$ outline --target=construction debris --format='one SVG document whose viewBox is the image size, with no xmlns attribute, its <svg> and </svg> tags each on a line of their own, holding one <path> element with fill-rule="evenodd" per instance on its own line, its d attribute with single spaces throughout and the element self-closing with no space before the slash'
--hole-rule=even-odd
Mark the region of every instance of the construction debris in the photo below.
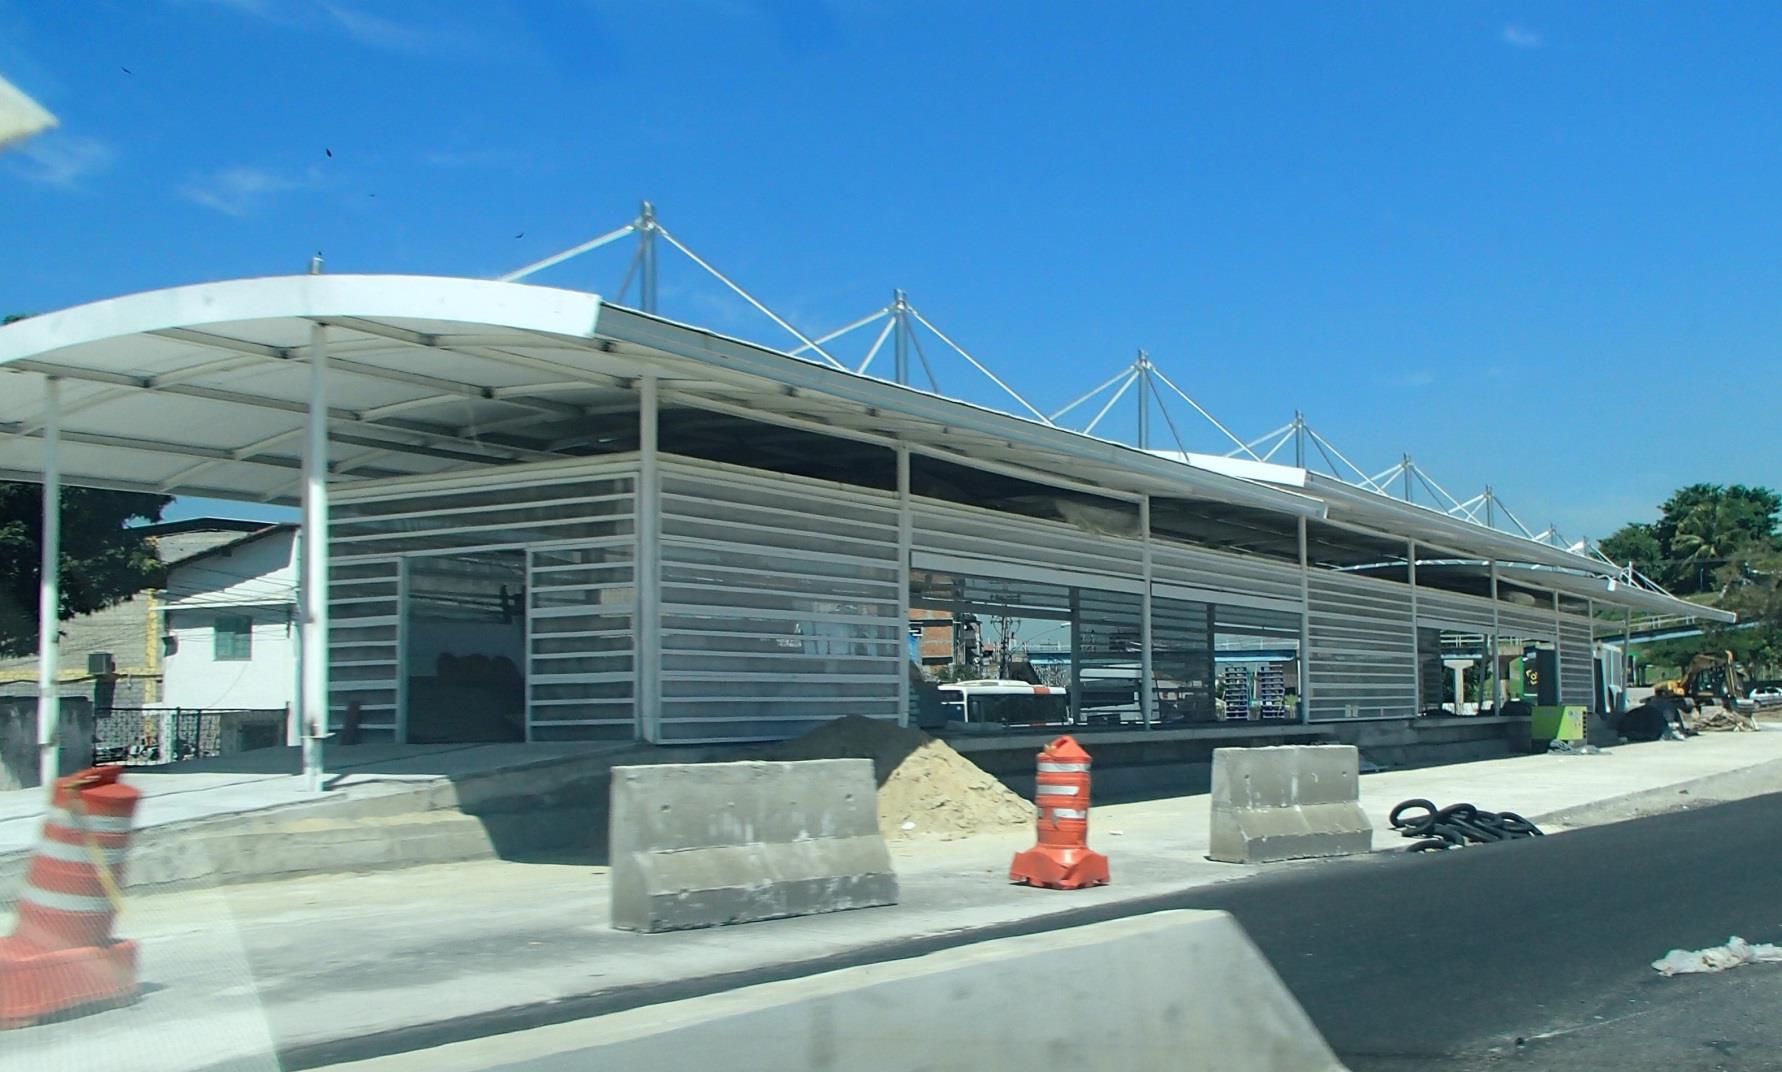
<svg viewBox="0 0 1782 1072">
<path fill-rule="evenodd" d="M 888 840 L 928 835 L 962 835 L 1032 823 L 1033 806 L 946 744 L 918 730 L 852 715 L 833 721 L 794 740 L 770 747 L 759 759 L 796 760 L 831 758 L 865 758 L 873 761 L 877 783 L 880 830 Z"/>
<path fill-rule="evenodd" d="M 1725 945 L 1692 951 L 1674 949 L 1658 960 L 1652 962 L 1652 967 L 1667 977 L 1680 974 L 1707 973 L 1717 972 L 1745 964 L 1759 962 L 1782 962 L 1782 948 L 1772 944 L 1752 944 L 1734 935 Z"/>
<path fill-rule="evenodd" d="M 1751 716 L 1716 705 L 1702 706 L 1692 720 L 1691 727 L 1698 732 L 1757 732 L 1759 728 Z"/>
</svg>

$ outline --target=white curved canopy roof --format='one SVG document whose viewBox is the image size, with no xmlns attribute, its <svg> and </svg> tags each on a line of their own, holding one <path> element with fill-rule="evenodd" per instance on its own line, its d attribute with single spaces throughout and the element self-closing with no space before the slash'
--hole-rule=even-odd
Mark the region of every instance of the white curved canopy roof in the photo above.
<svg viewBox="0 0 1782 1072">
<path fill-rule="evenodd" d="M 300 494 L 312 340 L 326 329 L 331 482 L 347 482 L 559 459 L 602 449 L 588 429 L 635 406 L 639 378 L 657 376 L 664 403 L 890 445 L 999 472 L 1132 498 L 1142 494 L 1214 504 L 1281 518 L 1289 541 L 1296 516 L 1364 532 L 1409 538 L 1465 556 L 1602 574 L 1604 563 L 1364 492 L 1306 471 L 1270 465 L 1255 471 L 1141 450 L 825 365 L 600 301 L 594 294 L 508 282 L 428 276 L 304 275 L 205 283 L 119 297 L 0 326 L 0 479 L 41 480 L 46 378 L 61 381 L 61 473 L 69 484 L 291 504 Z M 1719 619 L 1721 613 L 1643 591 L 1635 605 Z M 1619 604 L 1614 588 L 1593 576 L 1587 586 L 1598 599 Z"/>
<path fill-rule="evenodd" d="M 459 278 L 370 275 L 303 275 L 199 284 L 127 296 L 25 319 L 0 329 L 0 432 L 0 479 L 40 479 L 45 377 L 62 381 L 62 473 L 73 484 L 272 502 L 294 502 L 299 490 L 312 330 L 327 327 L 332 480 L 371 479 L 564 457 L 565 430 L 632 402 L 638 377 L 654 373 L 669 403 L 756 415 L 905 445 L 941 457 L 982 460 L 1036 475 L 1058 475 L 1129 494 L 1149 492 L 1312 517 L 1323 515 L 1315 499 L 1219 474 L 1195 473 L 1130 448 L 830 367 L 601 302 L 594 294 L 514 283 Z"/>
</svg>

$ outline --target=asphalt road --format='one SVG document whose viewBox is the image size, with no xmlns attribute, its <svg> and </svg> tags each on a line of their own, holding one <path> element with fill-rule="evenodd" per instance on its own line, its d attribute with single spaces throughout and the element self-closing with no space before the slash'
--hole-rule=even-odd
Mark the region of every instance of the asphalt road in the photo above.
<svg viewBox="0 0 1782 1072">
<path fill-rule="evenodd" d="M 1672 948 L 1706 948 L 1737 934 L 1752 941 L 1782 941 L 1782 794 L 1547 837 L 1443 853 L 1355 858 L 1182 896 L 1171 907 L 1221 908 L 1239 918 L 1353 1072 L 1418 1069 L 1731 1070 L 1782 1069 L 1782 965 L 1750 965 L 1715 975 L 1663 978 L 1649 964 Z"/>
<path fill-rule="evenodd" d="M 783 970 L 764 969 L 575 1001 L 280 1054 L 287 1070 L 431 1046 L 800 975 L 917 955 L 974 941 L 1174 908 L 1220 908 L 1237 916 L 1352 1072 L 1535 1070 L 1642 1072 L 1749 1072 L 1782 1068 L 1782 965 L 1750 965 L 1715 975 L 1663 978 L 1649 964 L 1671 949 L 1715 946 L 1735 934 L 1754 941 L 1782 941 L 1782 793 L 1546 837 L 1441 853 L 1373 855 L 1289 866 L 1251 879 L 976 932 L 970 938 L 943 937 L 893 943 Z"/>
</svg>

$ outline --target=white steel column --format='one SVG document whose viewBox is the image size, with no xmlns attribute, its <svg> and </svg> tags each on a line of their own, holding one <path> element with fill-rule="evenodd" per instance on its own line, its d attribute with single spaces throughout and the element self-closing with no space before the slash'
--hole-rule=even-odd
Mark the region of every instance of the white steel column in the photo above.
<svg viewBox="0 0 1782 1072">
<path fill-rule="evenodd" d="M 1413 716 L 1420 715 L 1423 709 L 1421 657 L 1418 622 L 1417 573 L 1416 564 L 1417 546 L 1414 540 L 1409 540 L 1407 544 L 1408 578 L 1410 593 L 1410 628 L 1414 689 Z"/>
<path fill-rule="evenodd" d="M 59 775 L 60 713 L 58 687 L 60 586 L 59 582 L 61 490 L 59 465 L 60 427 L 60 381 L 50 376 L 44 381 L 44 462 L 40 548 L 39 662 L 38 674 L 37 727 L 40 783 L 48 792 Z"/>
<path fill-rule="evenodd" d="M 1492 635 L 1489 646 L 1490 650 L 1490 676 L 1493 713 L 1500 714 L 1502 703 L 1506 698 L 1500 675 L 1501 628 L 1499 608 L 1499 591 L 1496 559 L 1492 559 L 1488 561 L 1489 573 L 1489 592 L 1492 605 Z"/>
<path fill-rule="evenodd" d="M 1082 670 L 1080 644 L 1082 635 L 1080 605 L 1080 589 L 1073 584 L 1069 589 L 1069 614 L 1071 637 L 1070 673 L 1068 695 L 1071 724 L 1082 724 L 1085 717 L 1082 704 Z"/>
<path fill-rule="evenodd" d="M 644 312 L 657 313 L 658 296 L 657 281 L 657 252 L 656 243 L 658 228 L 653 204 L 648 200 L 641 202 L 639 218 L 635 226 L 639 235 L 640 243 L 638 254 L 640 271 L 640 304 Z"/>
<path fill-rule="evenodd" d="M 1303 515 L 1297 518 L 1297 539 L 1300 571 L 1301 615 L 1298 692 L 1300 700 L 1300 720 L 1305 723 L 1310 721 L 1312 695 L 1310 630 L 1309 621 L 1310 612 L 1308 534 L 1308 522 Z"/>
<path fill-rule="evenodd" d="M 1562 617 L 1559 592 L 1555 591 L 1552 596 L 1554 619 L 1554 672 L 1553 693 L 1556 703 L 1563 705 L 1563 696 L 1561 690 L 1563 678 L 1563 668 L 1565 660 Z"/>
<path fill-rule="evenodd" d="M 1633 662 L 1631 650 L 1631 607 L 1624 607 L 1624 621 L 1622 655 L 1621 691 L 1620 706 L 1624 712 L 1628 706 L 1628 690 L 1632 687 L 1633 673 Z"/>
<path fill-rule="evenodd" d="M 1141 532 L 1141 554 L 1143 589 L 1141 604 L 1141 667 L 1140 698 L 1143 721 L 1146 728 L 1151 728 L 1156 720 L 1156 686 L 1154 674 L 1153 631 L 1153 568 L 1151 526 L 1151 496 L 1145 495 L 1139 499 L 1139 516 Z"/>
<path fill-rule="evenodd" d="M 329 510 L 326 485 L 328 469 L 327 328 L 320 324 L 312 324 L 308 353 L 310 377 L 304 462 L 301 587 L 304 605 L 300 636 L 303 729 L 302 756 L 306 787 L 314 793 L 323 789 L 324 741 L 329 729 Z"/>
<path fill-rule="evenodd" d="M 1587 597 L 1585 601 L 1586 605 L 1586 616 L 1589 622 L 1589 637 L 1587 651 L 1587 665 L 1590 671 L 1591 683 L 1590 689 L 1591 695 L 1590 710 L 1595 710 L 1599 698 L 1606 703 L 1608 696 L 1609 682 L 1607 676 L 1603 675 L 1600 690 L 1597 683 L 1598 675 L 1597 670 L 1600 665 L 1602 656 L 1596 634 L 1596 623 L 1594 605 L 1594 600 Z"/>
<path fill-rule="evenodd" d="M 637 664 L 636 700 L 639 736 L 646 741 L 659 744 L 661 737 L 660 701 L 661 679 L 660 594 L 660 510 L 661 504 L 659 458 L 659 385 L 655 373 L 645 373 L 640 381 L 639 428 L 640 461 L 637 494 L 636 614 L 635 645 Z"/>
<path fill-rule="evenodd" d="M 900 725 L 908 727 L 914 721 L 911 710 L 910 676 L 912 671 L 909 658 L 911 610 L 910 605 L 910 562 L 912 546 L 912 523 L 910 499 L 910 455 L 907 447 L 900 446 L 895 449 L 896 480 L 898 505 L 898 561 L 899 619 L 901 627 L 898 639 L 898 689 Z M 920 640 L 917 640 L 917 655 L 920 659 Z"/>
</svg>

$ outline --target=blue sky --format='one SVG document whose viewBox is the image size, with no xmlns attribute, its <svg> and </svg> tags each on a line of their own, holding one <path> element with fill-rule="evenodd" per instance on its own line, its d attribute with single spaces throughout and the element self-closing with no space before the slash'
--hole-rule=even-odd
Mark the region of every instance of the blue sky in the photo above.
<svg viewBox="0 0 1782 1072">
<path fill-rule="evenodd" d="M 29 312 L 202 279 L 301 271 L 319 249 L 331 270 L 494 275 L 627 221 L 647 195 L 670 229 L 809 333 L 830 329 L 881 306 L 897 285 L 937 324 L 1050 411 L 1116 372 L 1139 347 L 1232 429 L 1254 437 L 1305 409 L 1311 424 L 1369 470 L 1385 470 L 1405 451 L 1463 499 L 1489 481 L 1527 523 L 1601 537 L 1687 481 L 1782 483 L 1776 371 L 1781 322 L 1782 8 L 1774 5 L 1364 4 L 1012 5 L 787 2 L 373 3 L 368 0 L 151 0 L 62 4 L 0 2 L 0 71 L 62 117 L 62 129 L 0 159 L 0 306 Z M 670 256 L 662 267 L 663 312 L 774 343 L 777 330 Z M 538 281 L 613 292 L 627 257 L 616 248 L 561 266 Z M 1005 406 L 959 363 L 936 362 L 948 392 Z M 1178 407 L 1174 416 L 1193 449 L 1224 450 L 1217 432 Z M 1100 430 L 1129 438 L 1135 419 L 1125 405 Z"/>
</svg>

